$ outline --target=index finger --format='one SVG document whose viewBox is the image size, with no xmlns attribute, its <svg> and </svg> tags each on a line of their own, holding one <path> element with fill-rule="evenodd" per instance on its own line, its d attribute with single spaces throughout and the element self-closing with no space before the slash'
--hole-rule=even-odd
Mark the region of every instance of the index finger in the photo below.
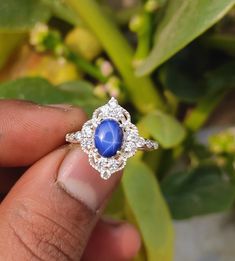
<svg viewBox="0 0 235 261">
<path fill-rule="evenodd" d="M 13 100 L 0 100 L 0 146 L 1 150 L 0 157 L 0 167 L 4 167 L 25 166 L 30 165 L 65 142 L 64 138 L 66 133 L 80 129 L 83 123 L 86 119 L 85 113 L 79 108 L 67 105 L 59 106 L 44 106 L 25 101 Z"/>
</svg>

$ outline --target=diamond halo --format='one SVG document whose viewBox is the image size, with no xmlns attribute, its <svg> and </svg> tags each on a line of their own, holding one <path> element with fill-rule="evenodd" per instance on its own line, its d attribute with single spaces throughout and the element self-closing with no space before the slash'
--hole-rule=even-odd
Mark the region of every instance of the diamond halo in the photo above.
<svg viewBox="0 0 235 261">
<path fill-rule="evenodd" d="M 127 159 L 131 157 L 135 154 L 138 149 L 143 150 L 152 150 L 158 148 L 158 144 L 154 141 L 145 139 L 139 136 L 138 130 L 136 126 L 131 123 L 131 118 L 129 112 L 119 105 L 116 99 L 112 97 L 108 103 L 96 109 L 93 114 L 92 118 L 85 123 L 80 131 L 73 133 L 68 133 L 66 136 L 66 141 L 73 143 L 80 143 L 83 151 L 88 154 L 89 160 L 90 165 L 100 173 L 101 178 L 106 180 L 110 178 L 112 174 L 124 168 L 126 164 Z M 122 145 L 120 149 L 114 156 L 110 157 L 104 157 L 100 155 L 95 145 L 94 139 L 95 131 L 97 127 L 104 119 L 112 119 L 118 122 L 123 132 L 123 140 Z"/>
</svg>

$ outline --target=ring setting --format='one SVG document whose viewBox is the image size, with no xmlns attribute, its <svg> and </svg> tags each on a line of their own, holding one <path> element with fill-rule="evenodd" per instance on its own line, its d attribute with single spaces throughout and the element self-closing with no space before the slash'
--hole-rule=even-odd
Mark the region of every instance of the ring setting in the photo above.
<svg viewBox="0 0 235 261">
<path fill-rule="evenodd" d="M 72 143 L 76 143 L 80 144 L 83 151 L 88 154 L 90 165 L 100 173 L 101 178 L 106 180 L 110 178 L 112 174 L 124 168 L 128 158 L 133 157 L 138 150 L 154 150 L 158 148 L 158 143 L 154 141 L 140 137 L 136 126 L 131 122 L 131 118 L 129 112 L 119 105 L 116 99 L 112 97 L 107 104 L 96 109 L 93 114 L 92 118 L 85 123 L 80 131 L 66 134 L 66 141 Z"/>
</svg>

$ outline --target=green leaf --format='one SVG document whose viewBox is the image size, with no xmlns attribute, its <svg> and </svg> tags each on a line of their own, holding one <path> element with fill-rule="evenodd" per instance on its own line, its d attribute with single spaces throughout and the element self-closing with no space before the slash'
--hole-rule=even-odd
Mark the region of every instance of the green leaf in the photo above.
<svg viewBox="0 0 235 261">
<path fill-rule="evenodd" d="M 0 98 L 15 99 L 23 99 L 33 101 L 39 103 L 45 104 L 62 103 L 67 103 L 77 105 L 82 107 L 87 113 L 91 113 L 95 107 L 96 108 L 97 104 L 101 105 L 102 101 L 98 99 L 93 95 L 92 91 L 92 87 L 89 83 L 82 81 L 77 81 L 64 84 L 57 87 L 53 86 L 47 81 L 41 78 L 24 78 L 0 84 Z"/>
<path fill-rule="evenodd" d="M 160 79 L 166 90 L 170 90 L 179 100 L 189 103 L 195 103 L 206 96 L 235 87 L 235 76 L 234 72 L 235 64 L 235 59 L 228 59 L 223 64 L 218 57 L 216 61 L 210 57 L 214 57 L 219 53 L 203 48 L 195 42 L 194 44 L 191 44 L 178 53 L 163 65 L 159 70 Z"/>
<path fill-rule="evenodd" d="M 85 81 L 79 80 L 81 81 L 75 81 L 64 83 L 58 86 L 59 89 L 68 92 L 73 93 L 73 100 L 76 96 L 76 100 L 74 102 L 75 104 L 80 106 L 81 107 L 86 111 L 88 115 L 92 115 L 93 111 L 98 107 L 102 106 L 106 101 L 107 100 L 97 98 L 93 93 L 93 86 L 89 83 Z"/>
<path fill-rule="evenodd" d="M 163 18 L 159 23 L 156 32 L 154 45 L 152 50 L 144 62 L 137 68 L 136 72 L 138 76 L 146 75 L 152 71 L 193 40 L 209 28 L 226 14 L 235 3 L 235 0 L 169 0 L 163 13 Z"/>
<path fill-rule="evenodd" d="M 149 114 L 142 120 L 143 124 L 142 126 L 144 126 L 151 136 L 158 141 L 163 148 L 170 148 L 174 147 L 179 144 L 183 141 L 186 135 L 186 132 L 184 128 L 175 118 L 170 115 L 167 114 L 160 111 L 153 111 L 155 112 Z"/>
<path fill-rule="evenodd" d="M 170 261 L 172 260 L 173 246 L 173 232 L 172 223 L 167 206 L 163 198 L 158 184 L 151 170 L 142 162 L 135 159 L 130 159 L 124 172 L 122 183 L 127 202 L 132 212 L 141 232 L 147 255 L 149 261 L 154 261 L 159 260 Z"/>
<path fill-rule="evenodd" d="M 224 51 L 226 53 L 233 56 L 235 55 L 235 36 L 232 34 L 214 34 L 212 35 L 211 35 L 202 39 L 202 43 L 208 47 L 211 48 L 213 48 Z"/>
<path fill-rule="evenodd" d="M 184 101 L 190 103 L 197 101 L 197 100 L 203 96 L 205 88 L 203 89 L 204 86 L 201 85 L 198 80 L 194 81 L 191 79 L 190 75 L 186 73 L 179 68 L 171 65 L 165 65 L 160 71 L 161 76 L 160 76 L 163 83 L 166 88 L 167 89 L 171 91 L 180 101 Z"/>
<path fill-rule="evenodd" d="M 179 52 L 162 66 L 159 70 L 160 79 L 165 88 L 166 89 L 171 91 L 180 101 L 184 101 L 188 103 L 196 102 L 199 99 L 204 96 L 206 90 L 204 80 L 204 74 L 208 69 L 209 65 L 210 54 L 208 50 L 199 46 L 198 42 L 194 42 Z"/>
<path fill-rule="evenodd" d="M 41 78 L 24 78 L 16 80 L 7 82 L 0 84 L 0 98 L 15 99 L 24 99 L 33 101 L 39 103 L 45 103 L 45 104 L 62 102 L 69 101 L 73 100 L 73 95 L 68 92 L 61 91 L 57 89 L 47 81 Z"/>
<path fill-rule="evenodd" d="M 162 183 L 162 189 L 170 208 L 173 218 L 178 219 L 183 219 L 198 215 L 207 214 L 226 210 L 232 207 L 235 196 L 235 189 L 227 176 L 216 166 L 200 166 L 194 169 L 193 169 L 186 173 L 182 172 L 171 175 L 165 178 L 165 179 Z"/>
<path fill-rule="evenodd" d="M 229 62 L 220 66 L 214 70 L 207 73 L 206 75 L 207 93 L 209 93 L 211 94 L 220 92 L 226 89 L 230 89 L 235 87 L 235 76 L 234 71 L 235 65 L 235 61 L 230 61 L 232 62 Z"/>
<path fill-rule="evenodd" d="M 0 31 L 27 31 L 33 27 L 37 22 L 45 22 L 49 19 L 50 15 L 50 11 L 47 5 L 46 5 L 40 0 L 5 0 L 7 1 L 2 0 L 0 3 Z"/>
<path fill-rule="evenodd" d="M 76 14 L 73 9 L 66 5 L 64 0 L 40 0 L 44 3 L 50 8 L 53 15 L 60 18 L 65 21 L 73 25 L 78 25 L 82 23 Z"/>
</svg>

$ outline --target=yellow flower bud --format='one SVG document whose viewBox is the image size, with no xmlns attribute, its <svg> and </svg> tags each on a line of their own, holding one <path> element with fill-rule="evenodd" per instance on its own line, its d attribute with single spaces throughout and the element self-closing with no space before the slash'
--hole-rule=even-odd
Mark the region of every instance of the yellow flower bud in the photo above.
<svg viewBox="0 0 235 261">
<path fill-rule="evenodd" d="M 88 60 L 92 60 L 96 57 L 101 53 L 102 49 L 101 45 L 95 35 L 86 28 L 84 27 L 76 27 L 76 28 L 69 32 L 65 40 L 66 45 L 74 52 L 86 59 Z"/>
<path fill-rule="evenodd" d="M 27 73 L 28 76 L 40 76 L 45 78 L 51 82 L 51 83 L 56 85 L 60 84 L 64 82 L 75 80 L 81 78 L 78 71 L 77 70 L 76 66 L 62 58 L 58 58 L 50 56 L 44 56 L 38 63 L 35 67 L 31 68 Z"/>
</svg>

